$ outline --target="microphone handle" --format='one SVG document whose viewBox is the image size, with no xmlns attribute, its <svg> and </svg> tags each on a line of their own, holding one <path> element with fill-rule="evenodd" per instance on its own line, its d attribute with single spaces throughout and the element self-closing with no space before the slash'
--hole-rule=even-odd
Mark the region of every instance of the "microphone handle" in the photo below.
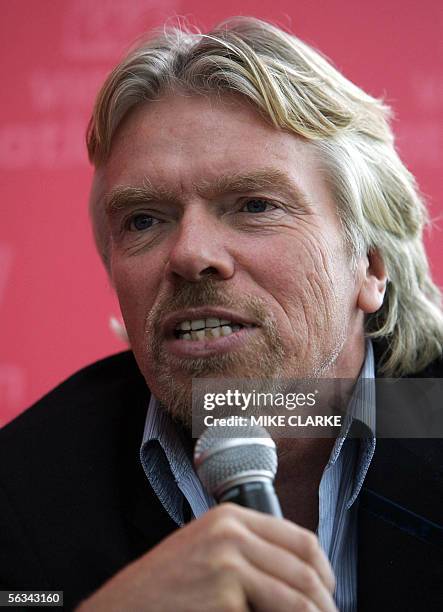
<svg viewBox="0 0 443 612">
<path fill-rule="evenodd" d="M 218 503 L 229 502 L 238 504 L 242 506 L 279 517 L 283 516 L 279 502 L 273 486 L 271 482 L 258 481 L 254 482 L 248 482 L 234 486 L 228 489 L 218 498 Z"/>
</svg>

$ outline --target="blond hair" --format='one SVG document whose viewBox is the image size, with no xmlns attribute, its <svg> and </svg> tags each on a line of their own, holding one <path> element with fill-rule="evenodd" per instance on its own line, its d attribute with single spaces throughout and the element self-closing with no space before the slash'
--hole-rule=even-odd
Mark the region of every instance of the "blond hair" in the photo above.
<svg viewBox="0 0 443 612">
<path fill-rule="evenodd" d="M 364 253 L 377 250 L 385 263 L 389 280 L 383 306 L 378 312 L 366 318 L 366 332 L 369 337 L 385 339 L 387 348 L 378 370 L 386 376 L 398 376 L 418 372 L 443 353 L 443 317 L 440 307 L 440 292 L 432 281 L 422 240 L 423 230 L 428 221 L 426 209 L 413 177 L 401 161 L 394 147 L 394 137 L 389 124 L 390 110 L 383 102 L 370 96 L 344 77 L 319 53 L 295 37 L 268 23 L 252 18 L 235 18 L 224 22 L 207 34 L 191 32 L 179 27 L 166 29 L 142 42 L 112 71 L 99 93 L 88 128 L 87 141 L 90 160 L 97 168 L 107 160 L 113 137 L 122 120 L 136 105 L 157 99 L 169 91 L 183 90 L 194 93 L 236 93 L 252 101 L 262 116 L 277 128 L 287 130 L 312 142 L 320 153 L 354 262 Z M 92 213 L 97 244 L 106 265 L 108 247 L 98 208 L 92 200 Z"/>
</svg>

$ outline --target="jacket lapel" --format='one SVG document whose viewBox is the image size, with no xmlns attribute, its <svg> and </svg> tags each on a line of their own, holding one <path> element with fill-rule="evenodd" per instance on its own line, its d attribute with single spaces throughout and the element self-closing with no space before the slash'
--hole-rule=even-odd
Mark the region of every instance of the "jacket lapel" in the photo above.
<svg viewBox="0 0 443 612">
<path fill-rule="evenodd" d="M 376 450 L 359 502 L 358 543 L 358 609 L 365 612 L 378 610 L 429 611 L 441 609 L 442 527 L 438 525 L 442 491 L 438 487 L 435 460 L 442 443 L 438 440 L 412 440 L 378 439 Z"/>
</svg>

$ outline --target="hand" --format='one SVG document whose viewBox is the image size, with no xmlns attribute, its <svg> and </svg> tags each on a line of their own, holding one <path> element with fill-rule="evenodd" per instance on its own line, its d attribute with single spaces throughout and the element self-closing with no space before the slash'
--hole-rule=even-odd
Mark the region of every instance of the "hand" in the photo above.
<svg viewBox="0 0 443 612">
<path fill-rule="evenodd" d="M 329 563 L 313 533 L 286 520 L 230 504 L 222 504 L 171 535 L 150 551 L 115 575 L 78 608 L 78 612 L 146 611 L 151 612 L 282 612 L 337 612 L 332 596 L 335 582 Z"/>
</svg>

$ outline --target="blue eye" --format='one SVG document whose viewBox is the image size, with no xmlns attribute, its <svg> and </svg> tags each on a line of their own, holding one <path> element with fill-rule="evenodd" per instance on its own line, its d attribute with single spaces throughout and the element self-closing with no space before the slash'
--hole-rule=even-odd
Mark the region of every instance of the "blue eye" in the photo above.
<svg viewBox="0 0 443 612">
<path fill-rule="evenodd" d="M 153 224 L 154 218 L 146 214 L 138 214 L 133 217 L 130 221 L 130 231 L 143 231 L 150 228 Z"/>
<path fill-rule="evenodd" d="M 246 209 L 246 212 L 255 213 L 259 213 L 264 212 L 266 211 L 268 206 L 272 206 L 268 201 L 260 199 L 251 199 L 245 204 L 244 209 Z"/>
</svg>

